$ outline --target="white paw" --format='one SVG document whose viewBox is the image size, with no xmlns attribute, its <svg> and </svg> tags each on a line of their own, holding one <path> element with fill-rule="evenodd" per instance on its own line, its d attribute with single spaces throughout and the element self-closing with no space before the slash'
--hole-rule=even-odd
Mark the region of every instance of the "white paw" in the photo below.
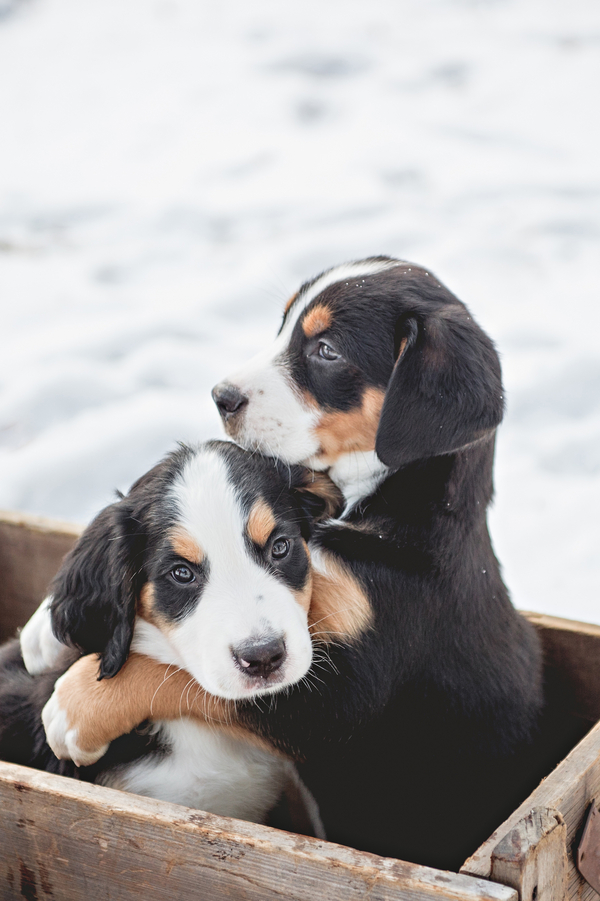
<svg viewBox="0 0 600 901">
<path fill-rule="evenodd" d="M 72 651 L 59 641 L 52 632 L 50 606 L 52 598 L 47 596 L 21 631 L 20 636 L 21 651 L 26 668 L 31 675 L 37 675 L 59 667 L 69 659 Z"/>
<path fill-rule="evenodd" d="M 47 742 L 58 759 L 70 759 L 78 766 L 88 766 L 94 763 L 102 757 L 108 749 L 108 743 L 93 751 L 80 749 L 77 743 L 78 729 L 69 727 L 66 713 L 61 707 L 55 686 L 55 691 L 45 706 L 42 712 L 42 719 L 46 734 Z M 56 684 L 57 687 L 61 680 L 59 679 Z"/>
</svg>

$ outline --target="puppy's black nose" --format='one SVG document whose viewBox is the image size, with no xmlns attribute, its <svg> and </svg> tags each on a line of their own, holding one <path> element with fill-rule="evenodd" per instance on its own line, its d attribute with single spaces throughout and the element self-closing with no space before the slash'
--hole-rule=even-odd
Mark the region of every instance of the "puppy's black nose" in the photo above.
<svg viewBox="0 0 600 901">
<path fill-rule="evenodd" d="M 236 665 L 247 675 L 266 678 L 281 667 L 286 657 L 286 648 L 283 638 L 274 638 L 266 641 L 248 642 L 236 648 L 231 648 Z"/>
<path fill-rule="evenodd" d="M 221 416 L 225 421 L 239 412 L 248 403 L 248 399 L 236 386 L 226 383 L 219 383 L 212 391 L 212 397 L 217 406 Z"/>
</svg>

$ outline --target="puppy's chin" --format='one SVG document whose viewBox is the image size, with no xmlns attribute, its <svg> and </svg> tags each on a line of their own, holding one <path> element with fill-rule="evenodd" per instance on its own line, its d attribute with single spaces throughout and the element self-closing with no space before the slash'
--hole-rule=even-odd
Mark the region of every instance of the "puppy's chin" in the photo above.
<svg viewBox="0 0 600 901">
<path fill-rule="evenodd" d="M 247 450 L 258 452 L 268 457 L 275 457 L 290 465 L 300 465 L 317 472 L 326 472 L 343 468 L 362 469 L 362 462 L 364 458 L 375 461 L 380 465 L 375 453 L 375 448 L 357 451 L 351 450 L 334 455 L 327 454 L 321 449 L 317 436 L 304 434 L 286 441 L 281 440 L 274 430 L 267 431 L 266 435 L 246 428 L 241 424 L 235 425 L 225 424 L 226 433 L 238 444 Z M 375 467 L 370 463 L 370 470 Z"/>
<path fill-rule="evenodd" d="M 306 635 L 302 640 L 290 641 L 293 650 L 289 652 L 287 658 L 281 667 L 267 676 L 252 676 L 242 671 L 234 662 L 233 655 L 225 651 L 219 655 L 202 661 L 190 661 L 191 665 L 186 667 L 207 692 L 217 697 L 229 700 L 242 700 L 277 693 L 300 681 L 307 673 L 312 663 L 313 651 L 311 639 L 306 631 Z"/>
<path fill-rule="evenodd" d="M 243 700 L 278 693 L 296 682 L 306 674 L 308 667 L 300 675 L 289 678 L 278 673 L 265 679 L 257 677 L 238 676 L 234 673 L 230 673 L 227 679 L 222 678 L 214 680 L 203 673 L 202 685 L 209 694 L 227 700 Z"/>
<path fill-rule="evenodd" d="M 335 461 L 323 452 L 311 421 L 307 429 L 305 422 L 295 427 L 293 421 L 287 421 L 283 418 L 272 418 L 263 414 L 252 415 L 253 411 L 249 409 L 242 414 L 223 423 L 224 430 L 230 438 L 246 450 L 258 452 L 266 456 L 275 457 L 291 465 L 300 464 L 317 471 L 326 471 Z"/>
<path fill-rule="evenodd" d="M 225 423 L 225 429 L 228 436 L 245 449 L 251 451 L 256 451 L 268 457 L 275 457 L 291 465 L 299 464 L 304 465 L 310 465 L 313 469 L 325 470 L 329 464 L 325 462 L 321 463 L 319 459 L 319 441 L 310 432 L 299 429 L 287 428 L 278 420 L 263 420 L 255 425 L 251 422 Z M 308 464 L 307 460 L 314 460 L 317 465 Z"/>
</svg>

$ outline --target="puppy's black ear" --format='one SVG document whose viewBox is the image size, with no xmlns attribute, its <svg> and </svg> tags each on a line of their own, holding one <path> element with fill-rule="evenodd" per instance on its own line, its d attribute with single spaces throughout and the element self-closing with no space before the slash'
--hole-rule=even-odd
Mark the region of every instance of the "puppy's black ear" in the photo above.
<svg viewBox="0 0 600 901">
<path fill-rule="evenodd" d="M 103 510 L 85 531 L 71 552 L 67 555 L 51 588 L 52 598 L 51 610 L 53 631 L 62 642 L 76 647 L 84 653 L 101 653 L 100 678 L 114 676 L 123 665 L 127 657 L 132 637 L 137 597 L 143 583 L 142 569 L 144 541 L 139 522 L 133 521 L 127 498 Z"/>
<path fill-rule="evenodd" d="M 397 322 L 395 340 L 396 363 L 386 392 L 376 439 L 376 453 L 383 462 L 394 469 L 415 460 L 450 453 L 485 435 L 499 424 L 502 418 L 504 404 L 499 360 L 492 342 L 474 321 L 462 304 L 454 303 L 426 316 L 404 316 Z"/>
</svg>

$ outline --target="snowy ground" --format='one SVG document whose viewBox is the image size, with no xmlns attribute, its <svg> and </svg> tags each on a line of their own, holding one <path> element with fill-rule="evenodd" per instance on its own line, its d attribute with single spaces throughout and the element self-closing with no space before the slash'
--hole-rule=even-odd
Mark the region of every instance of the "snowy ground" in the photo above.
<svg viewBox="0 0 600 901">
<path fill-rule="evenodd" d="M 600 353 L 600 115 L 600 5 L 594 0 L 309 0 L 294 4 L 270 0 L 0 0 L 0 505 L 84 522 L 180 439 L 201 439 L 221 434 L 209 394 L 212 385 L 275 332 L 282 303 L 303 279 L 330 265 L 367 254 L 386 253 L 424 263 L 467 303 L 502 351 L 509 408 L 499 439 L 492 531 L 516 605 L 600 623 Z"/>
</svg>

